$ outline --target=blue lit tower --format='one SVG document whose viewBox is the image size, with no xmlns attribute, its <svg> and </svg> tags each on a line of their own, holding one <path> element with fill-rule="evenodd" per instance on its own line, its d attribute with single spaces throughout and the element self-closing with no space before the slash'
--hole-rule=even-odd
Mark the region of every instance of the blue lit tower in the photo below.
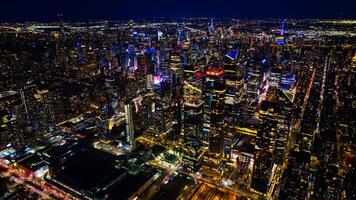
<svg viewBox="0 0 356 200">
<path fill-rule="evenodd" d="M 183 40 L 183 38 L 182 29 L 180 24 L 177 24 L 177 44 L 182 44 Z"/>
<path fill-rule="evenodd" d="M 284 33 L 285 35 L 285 29 L 284 31 L 285 27 L 285 19 L 281 24 L 281 29 L 280 34 L 277 38 L 276 36 L 276 42 L 281 45 L 284 45 L 285 43 L 285 38 Z"/>
<path fill-rule="evenodd" d="M 213 20 L 213 18 L 211 18 L 208 28 L 208 31 L 209 35 L 213 35 L 213 34 L 215 30 Z"/>
<path fill-rule="evenodd" d="M 284 31 L 285 24 L 285 20 L 284 20 L 281 25 L 281 30 L 280 35 L 283 36 L 285 32 Z"/>
</svg>

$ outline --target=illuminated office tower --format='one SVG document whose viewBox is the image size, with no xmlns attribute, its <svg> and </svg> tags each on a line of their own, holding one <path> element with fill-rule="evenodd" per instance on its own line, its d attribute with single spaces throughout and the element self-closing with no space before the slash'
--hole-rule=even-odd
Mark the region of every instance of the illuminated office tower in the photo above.
<svg viewBox="0 0 356 200">
<path fill-rule="evenodd" d="M 178 138 L 182 131 L 183 117 L 182 111 L 183 109 L 183 104 L 182 100 L 183 92 L 183 70 L 175 65 L 171 63 L 171 64 L 172 65 L 170 74 L 171 86 L 170 91 L 172 103 L 175 105 L 173 107 L 174 111 L 174 115 L 173 132 Z"/>
<path fill-rule="evenodd" d="M 197 67 L 196 67 L 187 64 L 184 68 L 184 74 L 183 97 L 184 101 L 183 108 L 183 136 L 185 145 L 185 153 L 183 157 L 183 162 L 189 169 L 194 171 L 199 169 L 202 163 L 203 149 L 202 149 L 204 141 L 206 141 L 206 137 L 203 133 L 203 114 L 204 102 L 202 99 L 202 83 L 201 76 L 202 78 L 201 70 Z"/>
<path fill-rule="evenodd" d="M 194 171 L 199 169 L 202 163 L 203 149 L 203 143 L 206 139 L 203 134 L 203 108 L 204 102 L 199 99 L 189 99 L 183 104 L 184 116 L 183 128 L 184 140 L 184 144 L 185 152 L 183 156 L 183 162 L 189 169 Z"/>
<path fill-rule="evenodd" d="M 246 86 L 245 71 L 245 67 L 241 64 L 239 64 L 236 72 L 237 74 L 237 86 L 236 84 L 237 89 L 236 94 L 238 98 L 237 101 L 239 103 L 243 101 L 246 95 L 246 89 L 245 84 Z"/>
<path fill-rule="evenodd" d="M 244 117 L 251 119 L 255 118 L 255 114 L 258 103 L 258 102 L 260 95 L 260 87 L 262 79 L 260 66 L 254 61 L 249 61 L 248 63 L 247 61 L 245 68 L 246 68 L 245 72 L 246 84 L 246 104 L 245 106 L 247 111 L 246 114 L 248 114 Z"/>
<path fill-rule="evenodd" d="M 287 143 L 287 140 L 289 136 L 292 118 L 293 104 L 293 99 L 290 99 L 282 90 L 278 90 L 276 93 L 277 97 L 278 95 L 277 102 L 279 108 L 278 111 L 278 120 L 276 129 L 275 146 L 273 154 L 274 158 L 274 163 L 278 164 L 282 164 L 284 158 L 285 152 L 285 147 Z"/>
<path fill-rule="evenodd" d="M 176 105 L 173 106 L 168 100 L 168 98 L 162 98 L 157 95 L 153 93 L 150 93 L 151 98 L 147 98 L 145 103 L 147 107 L 148 110 L 146 112 L 147 130 L 148 134 L 152 136 L 159 137 L 163 134 L 168 131 L 171 131 L 173 127 L 173 117 L 175 117 L 176 113 L 174 112 L 175 106 Z"/>
<path fill-rule="evenodd" d="M 275 141 L 275 145 L 273 149 L 273 163 L 278 164 L 282 164 L 285 152 L 285 148 L 290 130 L 291 118 L 294 96 L 292 91 L 284 88 L 290 88 L 290 82 L 287 76 L 283 74 L 281 68 L 273 68 L 268 71 L 265 75 L 265 84 L 261 90 L 260 101 L 268 101 L 273 102 L 276 106 L 275 115 L 277 121 L 276 128 Z"/>
<path fill-rule="evenodd" d="M 201 96 L 202 94 L 201 86 L 202 88 L 201 71 L 198 67 L 190 66 L 184 66 L 184 74 L 183 97 L 183 102 L 184 100 L 183 109 L 183 119 L 184 117 L 183 129 L 184 139 L 188 138 L 187 143 L 197 143 L 190 140 L 194 138 L 203 141 L 204 137 L 203 132 L 203 101 Z M 189 146 L 195 146 L 194 144 Z"/>
<path fill-rule="evenodd" d="M 205 139 L 202 133 L 203 133 L 203 106 L 204 102 L 202 100 L 198 99 L 190 99 L 186 101 L 185 102 L 183 106 L 184 112 L 184 124 L 183 131 L 185 143 L 187 145 L 197 149 L 201 147 L 202 143 Z"/>
<path fill-rule="evenodd" d="M 128 145 L 132 148 L 135 148 L 135 143 L 134 132 L 133 121 L 132 106 L 130 102 L 126 102 L 125 105 L 125 117 L 126 127 L 127 141 Z"/>
<path fill-rule="evenodd" d="M 263 101 L 259 110 L 258 116 L 259 122 L 259 127 L 257 133 L 256 141 L 255 146 L 255 160 L 251 185 L 253 189 L 266 194 L 268 187 L 272 169 L 273 163 L 273 152 L 275 144 L 276 129 L 277 123 L 277 118 L 278 116 L 276 110 L 275 103 L 267 101 Z"/>
<path fill-rule="evenodd" d="M 241 71 L 235 62 L 230 62 L 226 61 L 224 65 L 224 78 L 226 87 L 226 91 L 224 99 L 225 121 L 226 132 L 224 138 L 224 152 L 226 157 L 230 158 L 231 154 L 231 148 L 235 140 L 236 132 L 235 128 L 239 119 L 240 107 L 239 109 L 240 104 L 240 100 L 242 97 L 244 88 L 243 87 L 244 81 L 243 74 L 243 70 Z"/>
<path fill-rule="evenodd" d="M 275 146 L 273 152 L 273 162 L 276 164 L 282 164 L 285 152 L 285 147 L 290 130 L 291 118 L 292 111 L 294 98 L 294 90 L 295 76 L 288 74 L 284 74 L 281 68 L 276 67 L 269 70 L 265 75 L 265 86 L 261 89 L 262 93 L 260 96 L 260 100 L 267 100 L 273 102 L 276 106 L 277 110 L 275 110 L 277 120 L 275 142 Z"/>
<path fill-rule="evenodd" d="M 152 112 L 152 108 L 153 100 L 152 101 L 153 95 L 152 94 L 144 96 L 140 97 L 142 98 L 139 102 L 139 108 L 135 114 L 134 123 L 136 128 L 137 127 L 139 128 L 134 130 L 138 130 L 138 129 L 143 132 L 149 127 L 149 122 L 151 121 L 152 117 L 155 114 Z"/>
<path fill-rule="evenodd" d="M 253 61 L 249 61 L 245 67 L 246 67 L 246 71 L 247 89 L 247 98 L 249 102 L 254 102 L 258 100 L 259 96 L 260 89 L 260 85 L 262 80 L 261 73 L 261 68 L 257 63 Z"/>
<path fill-rule="evenodd" d="M 204 118 L 204 129 L 208 132 L 209 138 L 209 149 L 211 153 L 216 154 L 222 156 L 224 148 L 224 135 L 225 131 L 223 125 L 224 127 L 224 100 L 226 89 L 225 84 L 223 80 L 224 70 L 221 68 L 211 68 L 206 72 L 205 95 Z"/>
</svg>

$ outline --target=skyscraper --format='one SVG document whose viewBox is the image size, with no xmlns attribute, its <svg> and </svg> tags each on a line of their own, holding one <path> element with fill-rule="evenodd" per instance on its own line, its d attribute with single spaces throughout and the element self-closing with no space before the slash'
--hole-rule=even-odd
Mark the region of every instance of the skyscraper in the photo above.
<svg viewBox="0 0 356 200">
<path fill-rule="evenodd" d="M 222 68 L 210 68 L 206 73 L 207 78 L 205 85 L 205 95 L 204 118 L 204 129 L 208 131 L 209 139 L 209 148 L 210 152 L 221 156 L 223 155 L 224 145 L 224 136 L 225 132 L 224 127 L 224 100 L 226 89 L 225 82 L 224 84 L 223 78 L 224 72 Z"/>
<path fill-rule="evenodd" d="M 255 114 L 260 93 L 260 87 L 262 79 L 261 71 L 261 67 L 256 61 L 252 60 L 246 63 L 245 68 L 246 68 L 245 72 L 247 89 L 246 92 L 246 105 L 247 113 L 246 111 L 247 116 L 244 116 L 247 118 L 251 118 L 250 119 L 255 117 Z"/>
<path fill-rule="evenodd" d="M 125 115 L 126 127 L 127 141 L 128 145 L 132 148 L 135 148 L 135 142 L 134 133 L 133 120 L 132 107 L 131 102 L 126 102 L 125 105 Z"/>
<path fill-rule="evenodd" d="M 184 140 L 185 148 L 185 154 L 183 157 L 183 161 L 186 166 L 192 170 L 198 170 L 202 163 L 203 143 L 207 140 L 206 136 L 203 131 L 203 114 L 204 102 L 202 98 L 202 89 L 201 68 L 190 65 L 184 65 L 184 74 L 183 97 L 183 130 L 182 132 Z"/>
<path fill-rule="evenodd" d="M 277 121 L 277 113 L 275 103 L 267 101 L 263 101 L 261 104 L 258 115 L 259 123 L 259 127 L 257 133 L 255 148 L 256 149 L 254 170 L 253 171 L 252 184 L 252 188 L 260 192 L 265 193 L 267 192 L 268 187 L 270 180 L 271 173 L 273 162 L 273 151 L 275 146 L 275 142 Z"/>
<path fill-rule="evenodd" d="M 240 112 L 241 101 L 244 91 L 243 84 L 244 86 L 244 81 L 243 70 L 237 66 L 236 59 L 226 59 L 224 62 L 224 79 L 226 87 L 226 91 L 224 99 L 224 103 L 225 121 L 226 132 L 224 138 L 224 151 L 225 157 L 230 158 L 231 154 L 231 148 L 236 138 L 236 127 L 239 120 L 241 116 L 239 116 Z M 235 58 L 238 56 L 236 54 Z"/>
</svg>

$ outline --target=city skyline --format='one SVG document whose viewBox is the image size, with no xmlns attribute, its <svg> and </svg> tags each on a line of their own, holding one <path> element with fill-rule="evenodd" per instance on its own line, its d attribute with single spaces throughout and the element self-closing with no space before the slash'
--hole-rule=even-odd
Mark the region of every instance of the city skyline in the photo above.
<svg viewBox="0 0 356 200">
<path fill-rule="evenodd" d="M 257 200 L 355 200 L 356 195 L 356 34 L 355 3 L 347 0 L 333 1 L 328 0 L 300 1 L 263 0 L 247 1 L 142 0 L 106 1 L 93 0 L 79 1 L 59 0 L 47 1 L 41 0 L 29 1 L 15 0 L 0 3 L 0 199 L 9 200 Z"/>
</svg>

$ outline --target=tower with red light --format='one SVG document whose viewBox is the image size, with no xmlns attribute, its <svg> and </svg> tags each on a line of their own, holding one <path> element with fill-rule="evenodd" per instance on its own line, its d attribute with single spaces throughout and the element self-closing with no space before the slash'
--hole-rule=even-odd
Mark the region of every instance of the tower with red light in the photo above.
<svg viewBox="0 0 356 200">
<path fill-rule="evenodd" d="M 204 95 L 205 99 L 204 110 L 204 131 L 208 134 L 209 142 L 209 149 L 210 153 L 214 154 L 220 157 L 222 157 L 224 150 L 224 99 L 226 91 L 225 83 L 223 78 L 224 72 L 223 68 L 214 67 L 206 71 L 205 93 Z"/>
</svg>

